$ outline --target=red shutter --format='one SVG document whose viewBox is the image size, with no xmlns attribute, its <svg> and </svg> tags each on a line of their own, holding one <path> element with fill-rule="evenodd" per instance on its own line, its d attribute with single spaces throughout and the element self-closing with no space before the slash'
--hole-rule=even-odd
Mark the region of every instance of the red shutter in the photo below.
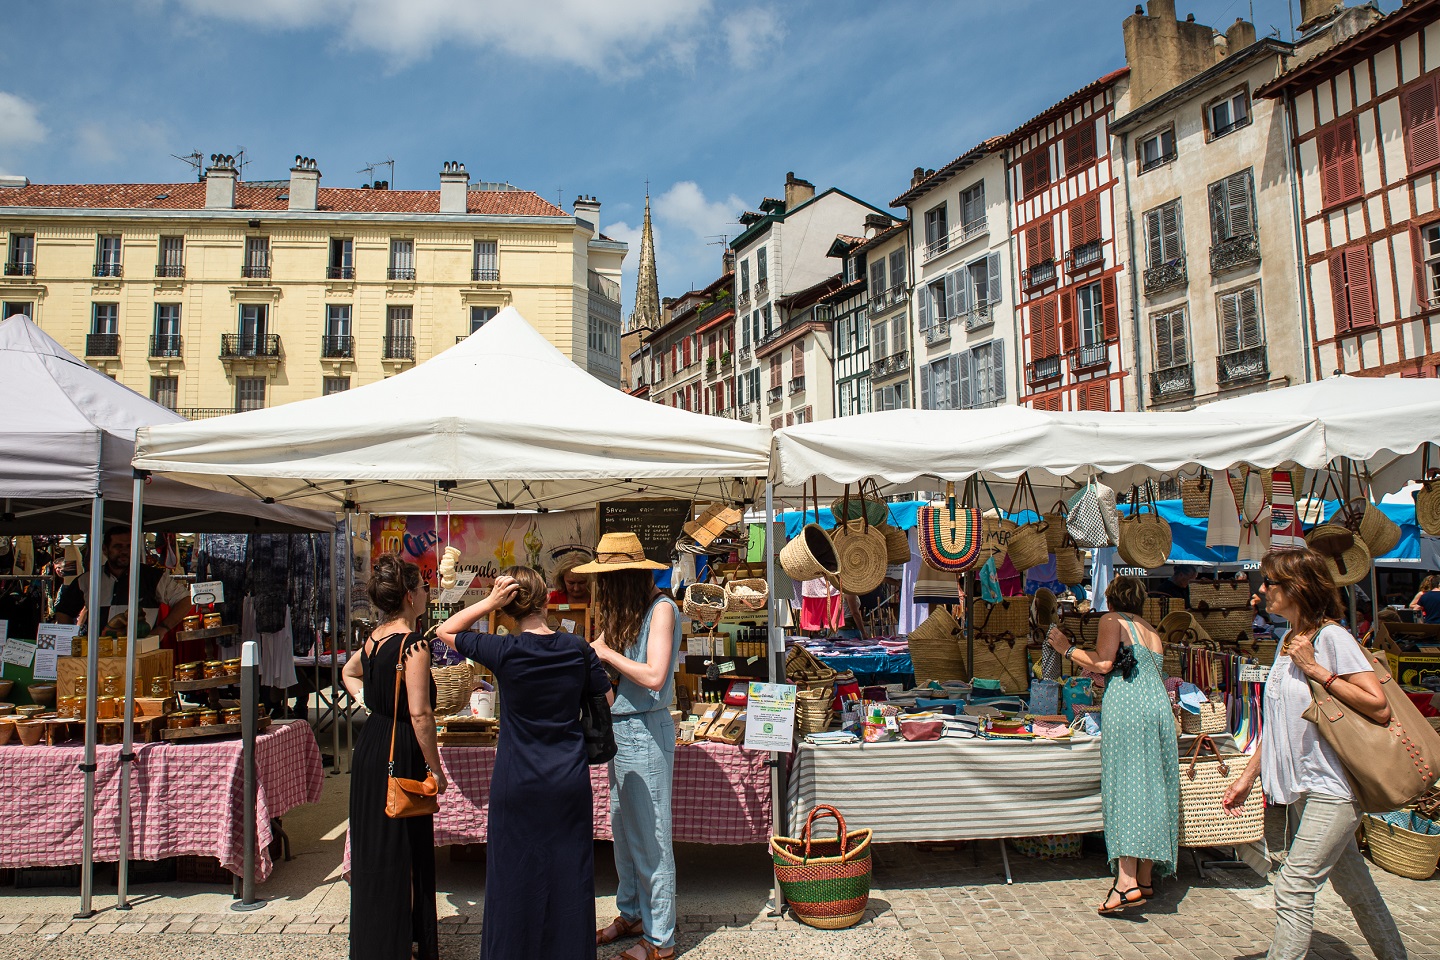
<svg viewBox="0 0 1440 960">
<path fill-rule="evenodd" d="M 1030 309 L 1031 362 L 1056 356 L 1059 352 L 1058 347 L 1058 337 L 1056 325 L 1056 300 L 1052 297 L 1033 304 Z"/>
<path fill-rule="evenodd" d="M 1339 178 L 1344 200 L 1351 200 L 1363 196 L 1363 181 L 1360 162 L 1357 125 L 1353 119 L 1343 123 L 1337 142 L 1339 150 Z"/>
<path fill-rule="evenodd" d="M 1428 78 L 1401 95 L 1403 123 L 1405 132 L 1410 171 L 1415 173 L 1440 161 L 1440 109 L 1438 109 L 1436 79 Z"/>
<path fill-rule="evenodd" d="M 804 375 L 805 371 L 805 361 L 804 348 L 802 344 L 796 343 L 792 348 L 792 377 L 799 377 Z"/>
<path fill-rule="evenodd" d="M 1080 388 L 1081 409 L 1088 411 L 1105 411 L 1109 409 L 1110 394 L 1108 381 L 1099 381 L 1101 382 L 1086 384 Z"/>
<path fill-rule="evenodd" d="M 1421 226 L 1413 225 L 1410 229 L 1411 238 L 1415 288 L 1417 304 L 1420 312 L 1431 308 L 1436 305 L 1431 302 L 1426 265 L 1426 246 Z"/>
<path fill-rule="evenodd" d="M 1035 265 L 1041 262 L 1040 252 L 1040 229 L 1038 225 L 1025 230 L 1026 256 L 1025 262 L 1027 269 L 1033 269 Z"/>
<path fill-rule="evenodd" d="M 1341 192 L 1338 179 L 1338 168 L 1335 145 L 1336 131 L 1334 127 L 1327 127 L 1318 131 L 1316 138 L 1321 181 L 1322 205 L 1327 207 L 1337 202 Z"/>
<path fill-rule="evenodd" d="M 779 417 L 774 417 L 771 421 L 771 427 L 772 431 L 777 431 L 783 427 L 783 420 Z"/>
<path fill-rule="evenodd" d="M 1057 392 L 1044 396 L 1034 398 L 1033 403 L 1033 407 L 1038 410 L 1059 412 L 1062 409 L 1061 404 L 1061 394 Z"/>
<path fill-rule="evenodd" d="M 1321 177 L 1322 198 L 1324 206 L 1328 207 L 1349 201 L 1362 195 L 1362 181 L 1358 149 L 1356 123 L 1353 118 L 1338 121 L 1319 131 L 1317 138 Z"/>
<path fill-rule="evenodd" d="M 1346 286 L 1348 293 L 1351 328 L 1373 326 L 1377 320 L 1373 289 L 1370 248 L 1365 244 L 1344 249 Z"/>
<path fill-rule="evenodd" d="M 1336 332 L 1340 333 L 1347 332 L 1351 327 L 1346 287 L 1346 258 L 1344 250 L 1337 250 L 1328 255 L 1332 300 L 1332 307 Z"/>
<path fill-rule="evenodd" d="M 1076 321 L 1074 295 L 1068 291 L 1060 294 L 1060 329 L 1062 350 L 1067 353 L 1077 348 L 1079 339 Z"/>
<path fill-rule="evenodd" d="M 771 388 L 780 386 L 782 380 L 781 359 L 778 354 L 770 357 L 770 384 Z"/>
<path fill-rule="evenodd" d="M 1072 174 L 1094 163 L 1097 155 L 1097 136 L 1094 120 L 1084 122 L 1067 134 L 1064 140 L 1066 173 Z"/>
<path fill-rule="evenodd" d="M 1091 197 L 1070 208 L 1070 245 L 1072 249 L 1100 239 L 1100 202 L 1098 197 Z"/>
<path fill-rule="evenodd" d="M 1113 275 L 1103 279 L 1101 283 L 1101 291 L 1102 313 L 1104 335 L 1107 342 L 1114 342 L 1119 340 L 1118 302 L 1116 281 Z"/>
</svg>

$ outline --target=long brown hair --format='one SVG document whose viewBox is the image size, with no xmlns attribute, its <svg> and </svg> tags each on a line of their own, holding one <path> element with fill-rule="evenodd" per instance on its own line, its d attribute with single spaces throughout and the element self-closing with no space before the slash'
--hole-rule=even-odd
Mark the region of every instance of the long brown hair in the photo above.
<svg viewBox="0 0 1440 960">
<path fill-rule="evenodd" d="M 654 582 L 651 570 L 620 570 L 595 575 L 591 599 L 598 612 L 596 627 L 610 648 L 623 654 L 637 640 L 641 623 L 650 605 Z"/>
<path fill-rule="evenodd" d="M 1317 630 L 1328 620 L 1340 621 L 1344 614 L 1339 592 L 1331 576 L 1328 564 L 1320 554 L 1311 549 L 1267 552 L 1260 563 L 1262 576 L 1277 583 L 1285 591 L 1298 613 L 1294 627 L 1301 630 Z"/>
</svg>

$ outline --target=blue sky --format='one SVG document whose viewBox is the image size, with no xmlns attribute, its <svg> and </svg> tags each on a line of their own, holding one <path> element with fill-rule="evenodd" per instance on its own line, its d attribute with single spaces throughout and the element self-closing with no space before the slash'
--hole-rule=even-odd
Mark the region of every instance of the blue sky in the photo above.
<svg viewBox="0 0 1440 960">
<path fill-rule="evenodd" d="M 283 179 L 296 153 L 317 158 L 327 186 L 359 186 L 366 163 L 393 157 L 395 187 L 435 189 L 443 160 L 463 160 L 475 179 L 508 181 L 569 206 L 578 193 L 599 197 L 604 231 L 632 242 L 623 295 L 629 312 L 646 179 L 655 215 L 661 293 L 672 297 L 719 275 L 719 235 L 735 236 L 738 212 L 780 192 L 787 170 L 824 188 L 835 185 L 882 208 L 905 188 L 914 166 L 937 167 L 986 137 L 1006 132 L 1054 101 L 1124 62 L 1121 27 L 1135 0 L 883 0 L 793 0 L 784 4 L 737 0 L 49 0 L 4 5 L 5 44 L 0 44 L 0 172 L 25 174 L 34 182 L 175 181 L 193 175 L 173 154 L 247 151 L 247 179 Z M 1220 28 L 1253 11 L 1259 33 L 1290 34 L 1287 0 L 1179 0 L 1177 10 Z"/>
</svg>

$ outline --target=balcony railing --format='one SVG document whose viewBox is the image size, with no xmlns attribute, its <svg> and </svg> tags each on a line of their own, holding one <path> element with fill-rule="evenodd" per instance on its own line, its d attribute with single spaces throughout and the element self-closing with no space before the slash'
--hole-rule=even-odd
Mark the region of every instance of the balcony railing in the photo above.
<svg viewBox="0 0 1440 960">
<path fill-rule="evenodd" d="M 950 320 L 946 319 L 934 321 L 923 332 L 927 345 L 932 346 L 946 342 L 951 339 Z"/>
<path fill-rule="evenodd" d="M 1259 263 L 1261 259 L 1257 234 L 1249 234 L 1230 238 L 1211 247 L 1210 252 L 1211 268 L 1213 275 L 1250 266 Z"/>
<path fill-rule="evenodd" d="M 185 275 L 185 267 L 183 263 L 175 264 L 176 263 L 161 263 L 156 265 L 155 272 L 155 278 L 168 278 L 172 279 L 183 278 Z"/>
<path fill-rule="evenodd" d="M 1027 379 L 1029 383 L 1033 384 L 1055 379 L 1060 376 L 1061 360 L 1060 356 L 1051 356 L 1037 359 L 1029 364 L 1027 370 Z"/>
<path fill-rule="evenodd" d="M 1216 359 L 1217 371 L 1217 382 L 1222 385 L 1232 385 L 1269 376 L 1267 348 L 1263 345 L 1259 346 L 1218 355 Z"/>
<path fill-rule="evenodd" d="M 992 307 L 986 302 L 973 307 L 965 316 L 965 328 L 967 332 L 973 332 L 993 325 L 994 319 Z"/>
<path fill-rule="evenodd" d="M 1099 240 L 1094 240 L 1074 248 L 1070 253 L 1069 258 L 1071 270 L 1085 269 L 1103 261 L 1103 243 Z"/>
<path fill-rule="evenodd" d="M 1195 391 L 1193 365 L 1187 362 L 1183 364 L 1157 370 L 1150 374 L 1150 390 L 1153 399 L 1161 401 L 1182 397 L 1193 396 Z"/>
<path fill-rule="evenodd" d="M 1109 360 L 1109 353 L 1106 343 L 1095 344 L 1095 345 L 1079 347 L 1070 353 L 1070 366 L 1076 370 L 1088 369 L 1107 365 Z"/>
<path fill-rule="evenodd" d="M 789 382 L 787 394 L 792 395 L 801 392 L 805 389 L 805 377 L 803 375 L 792 378 Z"/>
<path fill-rule="evenodd" d="M 945 235 L 927 243 L 922 260 L 928 262 L 977 238 L 988 234 L 988 221 L 983 217 L 968 223 L 959 224 Z"/>
<path fill-rule="evenodd" d="M 733 354 L 728 350 L 721 353 L 719 359 L 719 364 L 722 369 L 730 367 L 733 362 Z"/>
<path fill-rule="evenodd" d="M 383 338 L 383 360 L 415 360 L 415 338 L 411 336 L 388 336 Z"/>
<path fill-rule="evenodd" d="M 472 268 L 472 272 L 471 276 L 472 282 L 495 282 L 499 280 L 499 272 L 498 268 Z"/>
<path fill-rule="evenodd" d="M 1177 156 L 1176 150 L 1172 149 L 1168 152 L 1162 153 L 1148 160 L 1142 160 L 1140 171 L 1144 173 L 1175 160 Z"/>
<path fill-rule="evenodd" d="M 182 336 L 178 334 L 170 334 L 166 335 L 154 335 L 150 336 L 149 357 L 154 358 L 177 358 L 181 356 L 182 350 Z"/>
<path fill-rule="evenodd" d="M 749 344 L 741 346 L 738 353 L 739 362 L 745 362 L 750 360 L 754 352 Z"/>
<path fill-rule="evenodd" d="M 705 373 L 708 375 L 713 375 L 718 367 L 718 358 L 714 357 L 707 357 L 705 360 Z"/>
<path fill-rule="evenodd" d="M 1144 288 L 1147 296 L 1178 286 L 1188 284 L 1187 262 L 1184 257 L 1180 257 L 1146 269 L 1144 275 Z"/>
<path fill-rule="evenodd" d="M 908 288 L 905 284 L 901 283 L 871 294 L 869 302 L 869 311 L 871 315 L 877 315 L 888 309 L 905 301 L 908 297 Z"/>
<path fill-rule="evenodd" d="M 242 278 L 249 279 L 268 279 L 271 275 L 271 269 L 269 263 L 250 263 L 242 264 Z"/>
<path fill-rule="evenodd" d="M 399 281 L 414 281 L 416 277 L 416 272 L 414 267 L 403 267 L 391 266 L 387 268 L 387 279 Z"/>
<path fill-rule="evenodd" d="M 221 359 L 252 358 L 263 358 L 278 359 L 280 355 L 280 338 L 278 334 L 257 335 L 253 334 L 222 334 Z"/>
<path fill-rule="evenodd" d="M 906 372 L 909 368 L 909 351 L 902 351 L 872 361 L 871 368 L 872 379 L 878 379 Z"/>
<path fill-rule="evenodd" d="M 228 408 L 179 408 L 175 411 L 188 420 L 200 420 L 233 414 L 238 411 L 233 407 Z"/>
<path fill-rule="evenodd" d="M 755 296 L 757 300 L 768 296 L 768 279 L 759 279 L 755 286 Z"/>
<path fill-rule="evenodd" d="M 321 356 L 325 359 L 354 359 L 354 335 L 327 335 L 321 337 Z"/>
<path fill-rule="evenodd" d="M 754 404 L 750 402 L 745 402 L 737 405 L 735 409 L 736 418 L 742 420 L 750 420 L 754 412 Z"/>
<path fill-rule="evenodd" d="M 775 386 L 768 389 L 766 398 L 768 403 L 772 404 L 780 401 L 782 397 L 784 388 L 781 386 Z"/>
<path fill-rule="evenodd" d="M 705 324 L 729 311 L 734 310 L 734 300 L 728 293 L 700 310 L 698 321 L 701 325 Z"/>
<path fill-rule="evenodd" d="M 336 265 L 332 264 L 327 267 L 327 279 L 334 280 L 353 280 L 355 276 L 353 265 Z"/>
<path fill-rule="evenodd" d="M 1023 284 L 1028 290 L 1053 282 L 1056 278 L 1056 265 L 1053 258 L 1026 269 L 1023 273 Z"/>
<path fill-rule="evenodd" d="M 9 276 L 35 276 L 35 263 L 33 260 L 19 261 L 12 261 L 5 262 L 4 269 L 4 275 Z"/>
<path fill-rule="evenodd" d="M 1211 139 L 1216 139 L 1225 135 L 1237 129 L 1247 126 L 1251 123 L 1251 118 L 1248 112 L 1245 116 L 1237 118 L 1229 123 L 1219 126 L 1212 130 Z"/>
<path fill-rule="evenodd" d="M 741 292 L 736 298 L 737 306 L 742 307 L 748 306 L 751 301 L 751 293 L 747 290 Z"/>
<path fill-rule="evenodd" d="M 94 264 L 93 271 L 93 277 L 112 277 L 117 278 L 121 277 L 123 272 L 121 263 L 117 262 L 108 262 L 102 261 Z"/>
<path fill-rule="evenodd" d="M 119 357 L 119 334 L 107 333 L 93 333 L 86 336 L 86 356 L 100 358 Z"/>
</svg>

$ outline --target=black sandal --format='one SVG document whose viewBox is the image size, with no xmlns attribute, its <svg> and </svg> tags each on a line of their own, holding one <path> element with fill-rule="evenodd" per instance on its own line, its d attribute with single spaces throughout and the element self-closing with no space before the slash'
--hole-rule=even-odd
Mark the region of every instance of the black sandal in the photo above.
<svg viewBox="0 0 1440 960">
<path fill-rule="evenodd" d="M 1133 887 L 1123 892 L 1119 890 L 1118 884 L 1111 887 L 1104 902 L 1098 909 L 1098 913 L 1103 916 L 1112 915 L 1122 912 L 1129 907 L 1143 905 L 1148 900 L 1139 887 Z M 1108 906 L 1111 894 L 1120 897 L 1120 902 L 1113 906 Z M 1130 894 L 1135 894 L 1137 898 L 1131 899 Z"/>
</svg>

